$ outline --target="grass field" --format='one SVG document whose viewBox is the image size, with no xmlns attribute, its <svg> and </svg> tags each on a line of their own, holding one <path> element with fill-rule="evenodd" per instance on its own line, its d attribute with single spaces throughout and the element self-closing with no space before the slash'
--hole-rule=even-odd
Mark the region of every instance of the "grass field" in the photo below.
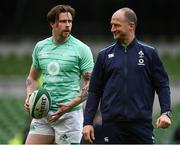
<svg viewBox="0 0 180 145">
<path fill-rule="evenodd" d="M 10 143 L 8 142 L 16 136 L 19 135 L 23 138 L 25 130 L 26 130 L 27 126 L 28 125 L 29 125 L 28 117 L 28 113 L 26 112 L 25 111 L 23 106 L 24 102 L 24 99 L 21 99 L 13 98 L 9 96 L 5 97 L 0 97 L 0 134 L 0 144 L 5 144 Z"/>
<path fill-rule="evenodd" d="M 168 73 L 170 77 L 170 78 L 172 81 L 176 81 L 180 82 L 180 66 L 179 68 L 180 60 L 180 54 L 175 55 L 173 56 L 167 53 L 165 55 L 164 53 L 161 57 Z"/>
<path fill-rule="evenodd" d="M 21 76 L 27 75 L 27 74 L 29 71 L 31 64 L 31 56 L 29 55 L 19 57 L 12 54 L 13 55 L 5 56 L 0 56 L 0 69 L 1 67 L 0 75 L 5 77 L 10 75 L 14 75 Z"/>
</svg>

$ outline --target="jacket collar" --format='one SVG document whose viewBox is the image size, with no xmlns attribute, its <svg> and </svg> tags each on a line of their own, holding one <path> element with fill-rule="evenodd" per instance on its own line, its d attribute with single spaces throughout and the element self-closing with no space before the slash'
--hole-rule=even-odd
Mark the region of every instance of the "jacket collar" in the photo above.
<svg viewBox="0 0 180 145">
<path fill-rule="evenodd" d="M 137 40 L 138 39 L 134 38 L 131 43 L 127 46 L 127 49 L 133 47 L 136 43 L 137 45 Z M 122 48 L 123 48 L 125 47 L 121 44 L 119 44 L 121 43 L 117 41 L 116 44 L 120 46 Z"/>
</svg>

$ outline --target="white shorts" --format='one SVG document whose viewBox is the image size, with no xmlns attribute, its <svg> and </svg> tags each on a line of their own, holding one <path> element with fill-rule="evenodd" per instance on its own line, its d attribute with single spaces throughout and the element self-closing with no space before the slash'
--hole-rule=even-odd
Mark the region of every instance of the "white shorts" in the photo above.
<svg viewBox="0 0 180 145">
<path fill-rule="evenodd" d="M 47 118 L 49 118 L 48 117 L 40 119 L 34 119 L 32 120 L 30 129 L 29 134 L 37 134 L 54 136 L 55 138 L 55 142 L 58 144 L 67 144 L 76 143 L 80 143 L 82 137 L 83 119 L 83 111 L 81 110 L 76 110 L 78 111 L 74 111 L 66 113 L 55 122 L 54 123 L 50 123 Z M 52 114 L 52 112 L 51 112 L 48 114 Z"/>
</svg>

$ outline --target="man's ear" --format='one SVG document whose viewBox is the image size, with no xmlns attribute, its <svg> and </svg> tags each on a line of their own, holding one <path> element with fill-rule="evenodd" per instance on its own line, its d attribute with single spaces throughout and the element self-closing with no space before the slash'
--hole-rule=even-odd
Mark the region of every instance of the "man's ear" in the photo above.
<svg viewBox="0 0 180 145">
<path fill-rule="evenodd" d="M 135 26 L 134 22 L 129 22 L 129 24 L 131 28 L 135 28 Z"/>
<path fill-rule="evenodd" d="M 52 29 L 54 27 L 52 26 L 56 23 L 50 22 L 49 24 Z"/>
</svg>

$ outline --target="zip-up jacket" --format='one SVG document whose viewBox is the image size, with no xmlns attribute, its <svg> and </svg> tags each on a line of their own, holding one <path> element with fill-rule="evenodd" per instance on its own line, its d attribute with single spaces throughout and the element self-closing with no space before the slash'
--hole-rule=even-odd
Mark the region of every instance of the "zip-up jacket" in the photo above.
<svg viewBox="0 0 180 145">
<path fill-rule="evenodd" d="M 158 94 L 161 109 L 161 113 L 171 110 L 170 93 L 169 83 L 168 76 L 161 61 L 156 49 L 145 44 L 141 43 L 135 38 L 126 48 L 117 42 L 113 45 L 106 48 L 99 52 L 94 68 L 90 82 L 88 99 L 86 105 L 84 120 L 84 125 L 93 125 L 93 119 L 96 113 L 100 101 L 100 108 L 103 122 L 114 121 L 148 121 L 152 122 L 152 115 L 155 92 Z"/>
</svg>

